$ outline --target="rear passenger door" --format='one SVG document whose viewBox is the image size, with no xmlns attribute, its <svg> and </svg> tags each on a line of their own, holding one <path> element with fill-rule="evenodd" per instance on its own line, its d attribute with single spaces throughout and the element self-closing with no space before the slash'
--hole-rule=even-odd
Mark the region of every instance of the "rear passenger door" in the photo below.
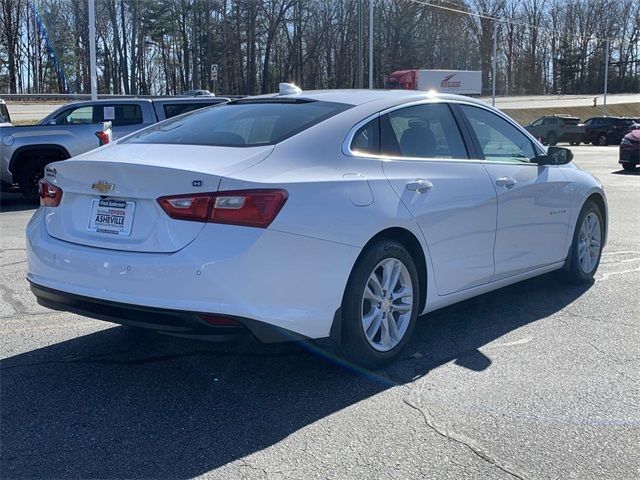
<svg viewBox="0 0 640 480">
<path fill-rule="evenodd" d="M 425 237 L 435 274 L 435 286 L 439 295 L 444 295 L 487 283 L 494 274 L 493 254 L 496 222 L 496 194 L 491 181 L 480 161 L 471 161 L 462 130 L 450 106 L 445 103 L 423 103 L 390 111 L 380 116 L 380 149 L 383 156 L 383 169 L 393 188 L 416 220 Z"/>
<path fill-rule="evenodd" d="M 94 106 L 94 114 L 93 121 L 97 123 L 109 120 L 112 124 L 112 132 L 114 140 L 121 138 L 140 129 L 153 123 L 153 113 L 150 107 L 147 103 L 139 104 L 140 103 L 113 104 L 101 103 Z"/>
<path fill-rule="evenodd" d="M 571 205 L 571 187 L 560 167 L 555 165 L 539 165 L 531 161 L 538 153 L 530 138 L 508 121 L 490 110 L 478 106 L 460 105 L 461 110 L 477 140 L 477 148 L 497 194 L 498 204 L 497 227 L 495 249 L 495 281 L 562 261 L 566 258 L 568 245 L 569 214 Z"/>
</svg>

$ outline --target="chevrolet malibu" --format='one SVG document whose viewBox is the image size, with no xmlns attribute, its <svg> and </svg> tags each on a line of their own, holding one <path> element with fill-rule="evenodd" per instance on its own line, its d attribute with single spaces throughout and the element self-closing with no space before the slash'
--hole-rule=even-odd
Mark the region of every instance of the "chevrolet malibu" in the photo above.
<svg viewBox="0 0 640 480">
<path fill-rule="evenodd" d="M 572 282 L 589 282 L 596 272 L 607 233 L 607 201 L 600 182 L 571 163 L 571 151 L 554 147 L 545 148 L 509 117 L 479 101 L 464 97 L 407 91 L 304 91 L 284 84 L 280 94 L 242 99 L 171 119 L 70 160 L 49 165 L 40 186 L 41 206 L 27 226 L 30 287 L 42 305 L 117 323 L 148 328 L 175 335 L 211 339 L 227 339 L 248 332 L 262 342 L 329 338 L 345 358 L 368 367 L 380 367 L 398 356 L 410 338 L 419 315 L 557 269 Z"/>
</svg>

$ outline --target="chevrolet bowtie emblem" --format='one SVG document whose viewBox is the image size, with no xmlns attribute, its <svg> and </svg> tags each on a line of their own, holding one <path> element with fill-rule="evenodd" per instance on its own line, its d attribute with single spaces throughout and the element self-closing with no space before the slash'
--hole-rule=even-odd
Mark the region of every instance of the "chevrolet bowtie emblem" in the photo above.
<svg viewBox="0 0 640 480">
<path fill-rule="evenodd" d="M 106 193 L 114 190 L 115 184 L 109 183 L 110 182 L 103 180 L 101 180 L 97 182 L 92 184 L 91 188 L 97 190 L 101 193 Z"/>
</svg>

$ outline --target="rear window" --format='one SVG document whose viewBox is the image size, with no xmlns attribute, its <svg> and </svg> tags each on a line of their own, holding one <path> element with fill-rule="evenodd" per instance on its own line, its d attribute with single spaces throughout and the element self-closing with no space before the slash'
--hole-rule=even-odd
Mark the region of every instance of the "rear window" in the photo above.
<svg viewBox="0 0 640 480">
<path fill-rule="evenodd" d="M 349 105 L 337 103 L 297 100 L 292 101 L 280 100 L 259 100 L 245 101 L 241 100 L 210 109 L 198 110 L 187 115 L 165 121 L 142 131 L 126 140 L 126 143 L 147 143 L 245 147 L 276 144 L 328 118 L 349 108 Z"/>
<path fill-rule="evenodd" d="M 569 119 L 563 119 L 563 123 L 566 125 L 570 125 L 575 126 L 579 124 L 579 119 L 575 119 L 571 118 Z"/>
<path fill-rule="evenodd" d="M 166 119 L 170 118 L 186 113 L 196 110 L 214 105 L 222 102 L 214 102 L 210 103 L 200 102 L 194 103 L 185 103 L 165 104 L 163 107 Z"/>
<path fill-rule="evenodd" d="M 629 119 L 616 119 L 614 122 L 615 125 L 629 126 L 634 123 L 633 120 Z"/>
</svg>

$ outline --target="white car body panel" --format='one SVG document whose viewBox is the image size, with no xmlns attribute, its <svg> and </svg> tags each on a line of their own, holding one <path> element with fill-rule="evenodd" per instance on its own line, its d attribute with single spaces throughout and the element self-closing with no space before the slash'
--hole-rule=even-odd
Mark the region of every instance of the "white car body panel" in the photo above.
<svg viewBox="0 0 640 480">
<path fill-rule="evenodd" d="M 369 240 L 389 229 L 403 229 L 415 238 L 425 257 L 426 285 L 424 313 L 563 266 L 581 206 L 590 195 L 597 194 L 607 204 L 599 182 L 573 165 L 538 167 L 470 160 L 431 159 L 419 162 L 349 154 L 343 144 L 358 123 L 388 108 L 417 101 L 434 101 L 432 96 L 416 92 L 335 91 L 300 94 L 314 99 L 355 104 L 351 108 L 273 146 L 245 148 L 117 143 L 53 165 L 57 174 L 46 178 L 64 190 L 60 207 L 39 209 L 27 228 L 28 278 L 33 284 L 75 295 L 128 304 L 248 318 L 314 339 L 329 336 L 354 264 Z M 289 198 L 268 229 L 173 220 L 154 202 L 158 197 L 179 194 L 265 188 L 286 189 Z M 104 238 L 84 230 L 89 202 L 98 195 L 90 186 L 101 179 L 117 184 L 112 193 L 141 203 L 130 238 Z M 419 177 L 433 182 L 433 190 L 419 196 L 404 186 Z M 502 191 L 493 183 L 497 175 L 517 178 L 517 188 Z M 478 103 L 458 96 L 438 96 L 439 101 Z M 203 187 L 193 187 L 192 180 L 203 180 Z M 522 129 L 542 152 L 543 147 Z"/>
<path fill-rule="evenodd" d="M 400 160 L 391 159 L 383 162 L 383 169 L 395 191 L 416 220 L 426 240 L 432 260 L 437 290 L 441 296 L 487 283 L 491 280 L 494 273 L 494 264 L 493 260 L 497 209 L 495 191 L 490 179 L 480 163 L 448 161 Z M 434 186 L 424 193 L 407 190 L 406 185 L 408 180 L 419 179 L 429 182 Z"/>
<path fill-rule="evenodd" d="M 164 195 L 180 194 L 194 190 L 193 182 L 200 182 L 197 190 L 201 192 L 214 192 L 218 190 L 221 176 L 237 170 L 245 169 L 265 159 L 271 154 L 273 147 L 259 147 L 238 149 L 219 147 L 160 145 L 137 145 L 126 144 L 115 147 L 105 147 L 55 165 L 55 177 L 48 173 L 47 179 L 52 183 L 64 185 L 64 194 L 61 207 L 47 209 L 46 222 L 48 233 L 53 237 L 70 242 L 104 248 L 146 252 L 174 252 L 183 248 L 202 231 L 204 224 L 170 219 L 154 199 Z M 135 213 L 131 236 L 115 236 L 111 234 L 87 231 L 92 200 L 100 198 L 100 193 L 91 187 L 97 182 L 106 178 L 115 188 L 108 195 L 135 202 Z"/>
<path fill-rule="evenodd" d="M 498 216 L 495 249 L 495 274 L 492 280 L 498 280 L 525 272 L 532 269 L 563 261 L 567 256 L 566 242 L 569 231 L 569 222 L 571 206 L 571 189 L 561 168 L 554 166 L 542 166 L 527 164 L 488 163 L 484 166 L 493 180 L 503 177 L 514 178 L 518 183 L 510 187 L 493 184 L 498 196 Z M 541 229 L 546 233 L 540 236 Z"/>
</svg>

